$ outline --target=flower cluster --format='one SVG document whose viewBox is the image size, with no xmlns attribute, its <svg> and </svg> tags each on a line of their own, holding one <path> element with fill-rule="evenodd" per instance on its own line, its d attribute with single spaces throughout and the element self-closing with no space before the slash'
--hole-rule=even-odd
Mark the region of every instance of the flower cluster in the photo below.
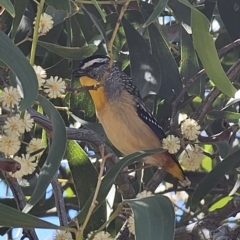
<svg viewBox="0 0 240 240">
<path fill-rule="evenodd" d="M 35 152 L 39 153 L 44 150 L 45 146 L 43 144 L 40 139 L 33 138 L 28 145 L 26 149 L 26 154 L 19 156 L 17 154 L 21 146 L 22 140 L 22 135 L 26 132 L 31 132 L 34 122 L 29 113 L 26 111 L 20 115 L 20 114 L 15 112 L 21 100 L 20 94 L 17 89 L 12 86 L 8 88 L 4 88 L 0 95 L 0 101 L 3 107 L 9 110 L 9 116 L 7 117 L 3 126 L 3 133 L 0 137 L 0 151 L 4 153 L 8 157 L 12 158 L 21 165 L 21 169 L 11 174 L 14 177 L 19 179 L 26 175 L 33 173 L 37 165 L 37 161 Z"/>
<path fill-rule="evenodd" d="M 182 158 L 181 156 L 181 161 L 180 161 L 183 166 L 187 169 L 191 171 L 194 171 L 198 169 L 204 156 L 202 148 L 196 145 L 189 147 L 190 149 L 184 151 Z"/>
<path fill-rule="evenodd" d="M 189 170 L 195 171 L 199 168 L 201 161 L 203 158 L 203 150 L 199 146 L 195 146 L 194 142 L 193 145 L 189 150 L 185 150 L 184 154 L 182 156 L 181 163 Z M 200 133 L 200 128 L 199 124 L 193 119 L 187 118 L 181 123 L 181 132 L 183 137 L 182 142 L 184 145 L 184 139 L 186 139 L 190 141 L 196 141 Z M 178 152 L 179 151 L 181 146 L 181 139 L 173 135 L 170 135 L 168 136 L 162 140 L 162 147 L 167 150 L 170 154 L 174 154 Z"/>
<path fill-rule="evenodd" d="M 109 233 L 104 231 L 103 231 L 96 233 L 93 238 L 92 240 L 113 240 L 113 239 Z M 91 231 L 88 235 L 88 238 L 86 239 L 90 239 L 94 233 L 92 232 Z"/>
<path fill-rule="evenodd" d="M 48 97 L 50 98 L 54 98 L 61 97 L 64 92 L 65 92 L 66 86 L 65 81 L 61 80 L 63 79 L 57 76 L 53 77 L 52 75 L 49 79 L 47 79 L 47 75 L 45 70 L 40 66 L 33 66 L 34 69 L 38 80 L 38 84 L 40 88 L 44 87 L 44 92 L 47 93 Z"/>
<path fill-rule="evenodd" d="M 182 122 L 181 127 L 181 131 L 184 137 L 190 140 L 194 140 L 193 141 L 197 139 L 199 134 L 200 134 L 200 127 L 197 122 L 193 119 L 186 119 L 186 120 Z"/>
<path fill-rule="evenodd" d="M 62 231 L 57 231 L 54 237 L 54 240 L 73 240 L 72 236 L 70 232 Z"/>
<path fill-rule="evenodd" d="M 44 13 L 42 13 L 40 19 L 38 31 L 39 34 L 45 34 L 53 28 L 53 25 L 54 23 L 51 15 Z M 36 22 L 36 18 L 35 21 L 33 23 L 35 26 Z"/>
</svg>

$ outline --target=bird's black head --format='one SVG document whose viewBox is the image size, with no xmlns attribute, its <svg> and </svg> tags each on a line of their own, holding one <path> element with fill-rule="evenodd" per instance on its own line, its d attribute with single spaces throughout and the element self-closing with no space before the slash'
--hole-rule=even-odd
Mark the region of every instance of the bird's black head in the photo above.
<svg viewBox="0 0 240 240">
<path fill-rule="evenodd" d="M 93 55 L 83 60 L 80 64 L 78 68 L 73 71 L 73 75 L 76 77 L 88 76 L 89 77 L 98 81 L 101 81 L 102 77 L 106 71 L 108 67 L 109 63 L 109 57 L 104 55 Z"/>
</svg>

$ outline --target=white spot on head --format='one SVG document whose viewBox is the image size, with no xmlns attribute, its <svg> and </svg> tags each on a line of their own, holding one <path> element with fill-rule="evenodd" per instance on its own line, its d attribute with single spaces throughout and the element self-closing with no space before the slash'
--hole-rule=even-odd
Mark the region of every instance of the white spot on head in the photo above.
<svg viewBox="0 0 240 240">
<path fill-rule="evenodd" d="M 105 63 L 109 60 L 106 58 L 97 58 L 90 60 L 84 63 L 82 67 L 81 65 L 81 69 L 83 70 L 95 64 L 96 63 Z"/>
</svg>

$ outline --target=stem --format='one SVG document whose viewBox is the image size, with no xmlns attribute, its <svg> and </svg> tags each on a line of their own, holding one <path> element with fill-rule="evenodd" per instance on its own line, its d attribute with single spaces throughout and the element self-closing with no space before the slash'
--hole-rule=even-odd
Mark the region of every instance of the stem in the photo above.
<svg viewBox="0 0 240 240">
<path fill-rule="evenodd" d="M 40 0 L 40 4 L 39 2 L 37 13 L 36 20 L 34 28 L 34 32 L 33 37 L 31 50 L 30 59 L 30 64 L 33 65 L 34 65 L 35 56 L 37 44 L 38 38 L 38 32 L 40 20 L 42 12 L 44 6 L 45 0 Z"/>
<path fill-rule="evenodd" d="M 122 18 L 124 14 L 127 9 L 127 7 L 131 0 L 127 0 L 122 7 L 118 18 L 114 29 L 113 32 L 112 36 L 108 44 L 107 43 L 107 48 L 110 59 L 109 63 L 108 68 L 105 72 L 100 83 L 100 85 L 103 85 L 106 79 L 110 72 L 110 70 L 112 67 L 114 61 L 114 57 L 112 49 L 113 49 L 113 43 L 116 37 L 116 35 L 118 31 Z"/>
<path fill-rule="evenodd" d="M 81 236 L 83 236 L 84 229 L 85 229 L 90 218 L 97 203 L 97 199 L 98 193 L 100 189 L 101 182 L 104 170 L 105 162 L 107 158 L 108 158 L 110 154 L 106 154 L 108 155 L 104 156 L 104 147 L 102 144 L 99 148 L 102 158 L 102 160 L 99 174 L 98 179 L 97 185 L 95 191 L 92 202 L 87 215 L 84 222 L 82 227 L 81 230 Z"/>
</svg>

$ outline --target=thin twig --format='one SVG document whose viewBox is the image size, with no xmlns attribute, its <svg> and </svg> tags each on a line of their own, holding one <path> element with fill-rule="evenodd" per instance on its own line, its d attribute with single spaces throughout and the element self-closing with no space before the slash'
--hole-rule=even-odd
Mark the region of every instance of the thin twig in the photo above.
<svg viewBox="0 0 240 240">
<path fill-rule="evenodd" d="M 202 102 L 198 110 L 199 111 L 196 111 L 193 117 L 193 118 L 198 120 L 199 124 L 203 120 L 209 108 L 215 100 L 219 95 L 221 93 L 219 89 L 217 88 L 215 88 L 212 92 L 207 95 L 207 96 Z M 240 69 L 240 59 L 228 70 L 227 75 L 230 80 L 233 81 L 237 74 L 239 73 Z"/>
<path fill-rule="evenodd" d="M 105 72 L 102 78 L 100 85 L 103 85 L 105 81 L 109 74 L 114 62 L 113 48 L 113 44 L 117 34 L 121 21 L 129 3 L 132 0 L 127 0 L 123 5 L 119 14 L 115 27 L 113 31 L 112 36 L 108 44 L 107 43 L 107 48 L 110 59 L 109 63 L 108 68 Z"/>
<path fill-rule="evenodd" d="M 98 203 L 97 202 L 97 198 L 100 188 L 101 183 L 104 170 L 105 163 L 107 158 L 110 157 L 110 154 L 104 155 L 104 146 L 100 146 L 99 149 L 101 154 L 102 160 L 100 168 L 100 173 L 99 171 L 98 179 L 95 191 L 92 202 L 86 217 L 83 224 L 81 228 L 81 235 L 83 236 L 84 229 L 85 229 L 90 218 L 92 214 L 94 209 Z"/>
<path fill-rule="evenodd" d="M 125 0 L 119 0 L 117 1 L 98 1 L 98 4 L 103 5 L 113 5 L 120 4 L 118 5 L 123 4 L 127 1 Z M 75 2 L 78 4 L 95 4 L 91 1 L 88 1 L 76 0 Z M 131 0 L 128 2 L 138 2 L 138 0 Z"/>
<path fill-rule="evenodd" d="M 186 84 L 181 93 L 180 93 L 172 104 L 172 108 L 171 123 L 170 122 L 171 128 L 175 129 L 174 128 L 174 118 L 177 110 L 177 106 L 181 100 L 184 96 L 184 95 L 194 82 L 205 74 L 205 70 L 203 69 L 202 69 L 195 75 L 191 78 L 189 80 Z M 229 51 L 234 48 L 240 46 L 240 39 L 237 39 L 237 40 L 229 44 L 218 51 L 218 54 L 219 58 L 220 58 Z"/>
<path fill-rule="evenodd" d="M 92 90 L 98 90 L 96 89 L 100 86 L 96 85 L 91 85 L 93 86 L 84 86 L 77 88 L 73 88 L 68 86 L 66 89 L 67 91 L 72 93 L 74 94 L 78 94 L 78 93 L 87 91 Z"/>
</svg>

